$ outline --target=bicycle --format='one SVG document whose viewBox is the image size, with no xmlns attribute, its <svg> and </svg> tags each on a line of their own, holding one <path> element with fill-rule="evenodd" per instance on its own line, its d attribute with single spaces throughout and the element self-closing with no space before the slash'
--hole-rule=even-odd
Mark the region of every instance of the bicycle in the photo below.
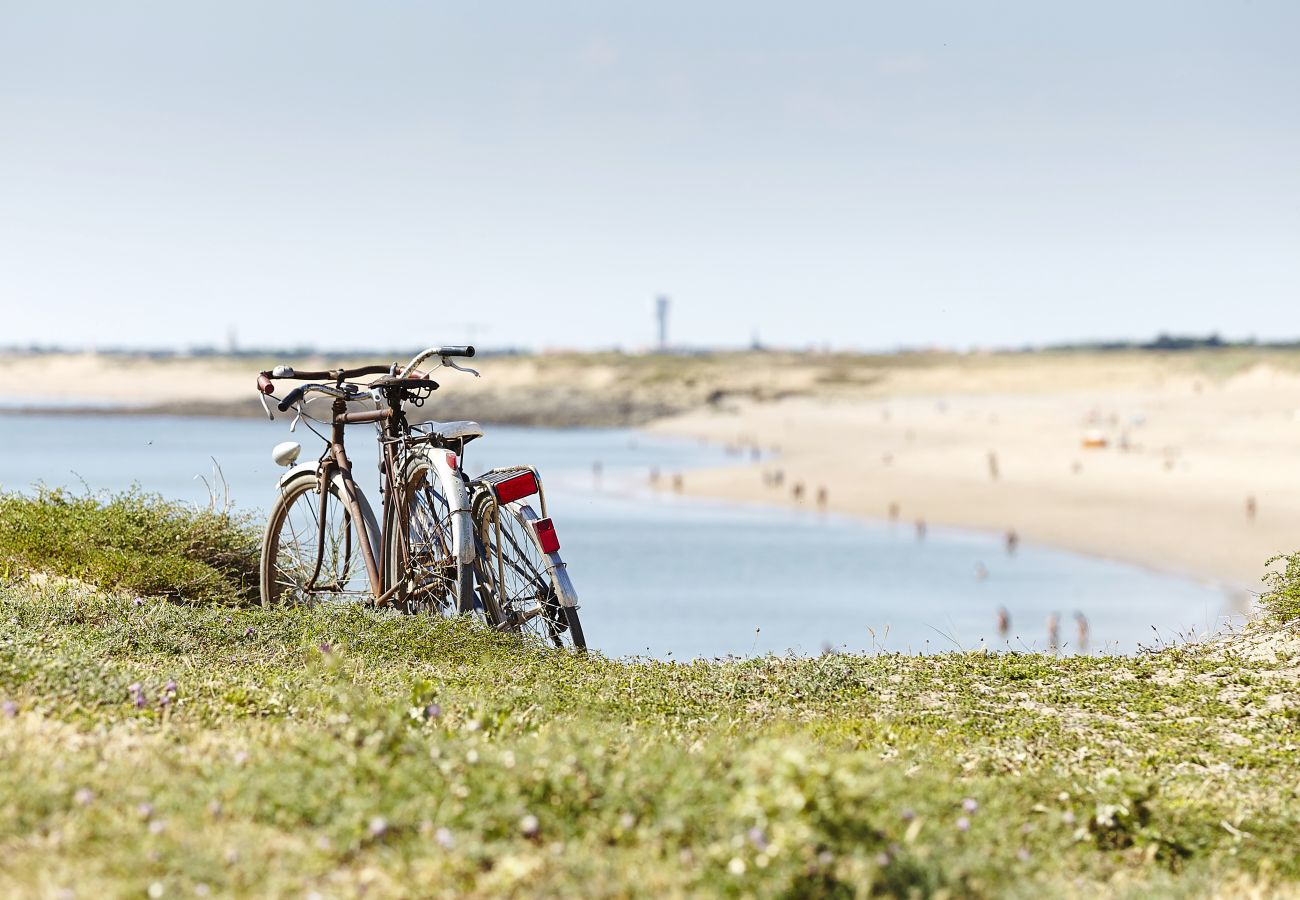
<svg viewBox="0 0 1300 900">
<path fill-rule="evenodd" d="M 290 432 L 301 422 L 326 443 L 316 463 L 296 464 L 303 446 L 293 440 L 280 443 L 271 451 L 274 462 L 289 469 L 281 478 L 262 542 L 260 594 L 263 605 L 318 603 L 355 597 L 376 606 L 440 615 L 476 614 L 497 630 L 534 635 L 558 647 L 586 650 L 576 593 L 562 558 L 539 474 L 529 465 L 495 469 L 471 480 L 464 471 L 465 445 L 484 435 L 481 426 L 472 421 L 438 422 L 428 417 L 427 401 L 439 385 L 420 366 L 437 356 L 439 365 L 479 377 L 479 373 L 452 360 L 476 355 L 473 346 L 446 346 L 424 350 L 405 365 L 374 365 L 323 371 L 297 371 L 284 364 L 258 374 L 257 391 L 269 419 L 274 419 L 268 397 L 280 412 L 296 411 Z M 354 480 L 344 441 L 347 425 L 375 424 L 380 451 L 381 517 L 377 519 L 367 496 Z M 275 380 L 308 381 L 280 398 L 275 395 Z M 328 417 L 314 402 L 329 400 Z M 311 423 L 329 424 L 329 437 Z M 527 500 L 538 497 L 540 516 Z"/>
</svg>

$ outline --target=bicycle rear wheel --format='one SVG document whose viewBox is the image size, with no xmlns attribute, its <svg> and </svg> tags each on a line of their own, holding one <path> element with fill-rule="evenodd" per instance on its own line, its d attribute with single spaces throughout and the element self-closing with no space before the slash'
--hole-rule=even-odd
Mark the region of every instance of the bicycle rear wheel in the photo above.
<svg viewBox="0 0 1300 900">
<path fill-rule="evenodd" d="M 499 506 L 491 494 L 484 492 L 476 498 L 474 509 L 475 525 L 479 541 L 482 574 L 500 612 L 502 629 L 518 632 L 562 649 L 586 650 L 586 642 L 577 609 L 561 604 L 551 556 L 544 552 L 530 523 L 536 516 L 527 504 L 511 503 Z"/>
<path fill-rule="evenodd" d="M 305 470 L 284 484 L 272 508 L 262 545 L 260 587 L 261 605 L 306 604 L 342 600 L 362 600 L 371 598 L 369 579 L 360 544 L 367 539 L 364 523 L 355 523 L 336 483 L 331 483 L 326 493 L 323 512 L 325 527 L 322 545 L 319 526 L 323 510 L 318 475 Z"/>
</svg>

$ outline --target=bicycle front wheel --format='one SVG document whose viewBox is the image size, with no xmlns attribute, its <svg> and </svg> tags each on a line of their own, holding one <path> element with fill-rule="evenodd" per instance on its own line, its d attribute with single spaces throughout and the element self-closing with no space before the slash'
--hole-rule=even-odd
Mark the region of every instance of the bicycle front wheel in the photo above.
<svg viewBox="0 0 1300 900">
<path fill-rule="evenodd" d="M 331 483 L 322 501 L 318 475 L 314 472 L 304 471 L 288 480 L 282 487 L 271 512 L 262 545 L 260 591 L 262 605 L 310 604 L 334 600 L 362 600 L 371 598 L 370 584 L 360 544 L 368 539 L 365 524 L 354 522 L 336 483 Z"/>
<path fill-rule="evenodd" d="M 556 563 L 542 548 L 530 523 L 536 516 L 527 504 L 511 503 L 499 506 L 491 495 L 485 492 L 476 499 L 474 515 L 480 550 L 480 567 L 501 616 L 501 628 L 533 637 L 558 648 L 585 650 L 586 643 L 577 609 L 560 603 L 553 567 Z"/>
</svg>

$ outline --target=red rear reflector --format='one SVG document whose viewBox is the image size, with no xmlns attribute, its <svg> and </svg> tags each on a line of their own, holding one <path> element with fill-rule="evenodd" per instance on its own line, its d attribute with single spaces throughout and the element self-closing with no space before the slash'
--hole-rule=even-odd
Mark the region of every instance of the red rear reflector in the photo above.
<svg viewBox="0 0 1300 900">
<path fill-rule="evenodd" d="M 454 471 L 458 466 L 458 460 L 456 454 L 449 451 L 446 455 L 446 460 L 448 464 Z"/>
<path fill-rule="evenodd" d="M 528 470 L 500 482 L 496 486 L 497 496 L 500 503 L 509 503 L 538 492 L 538 487 L 536 479 L 533 473 Z"/>
<path fill-rule="evenodd" d="M 543 518 L 531 522 L 543 552 L 548 554 L 558 552 L 560 546 L 558 536 L 550 518 Z"/>
</svg>

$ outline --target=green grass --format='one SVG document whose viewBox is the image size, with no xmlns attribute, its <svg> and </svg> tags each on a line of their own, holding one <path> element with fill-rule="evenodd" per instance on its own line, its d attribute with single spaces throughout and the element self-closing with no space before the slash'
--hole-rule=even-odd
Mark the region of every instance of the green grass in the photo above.
<svg viewBox="0 0 1300 900">
<path fill-rule="evenodd" d="M 1281 560 L 1284 564 L 1283 569 L 1270 571 L 1264 578 L 1266 590 L 1260 599 L 1260 605 L 1275 622 L 1295 624 L 1300 619 L 1300 552 L 1289 556 L 1279 557 L 1269 561 L 1270 565 Z"/>
<path fill-rule="evenodd" d="M 136 491 L 111 496 L 77 495 L 61 490 L 44 490 L 36 495 L 0 494 L 0 570 L 36 572 L 80 579 L 106 588 L 191 601 L 245 602 L 257 598 L 259 538 L 248 522 L 226 513 L 199 509 Z"/>
<path fill-rule="evenodd" d="M 546 652 L 472 626 L 346 607 L 290 610 L 174 601 L 54 579 L 32 584 L 11 562 L 0 598 L 0 894 L 167 895 L 459 896 L 464 894 L 709 895 L 1186 896 L 1290 890 L 1300 873 L 1293 847 L 1299 824 L 1300 638 L 1273 624 L 1224 641 L 1129 657 L 1054 658 L 1033 654 L 851 655 L 698 663 L 626 662 Z M 237 545 L 247 532 L 227 522 L 225 547 Z"/>
</svg>

